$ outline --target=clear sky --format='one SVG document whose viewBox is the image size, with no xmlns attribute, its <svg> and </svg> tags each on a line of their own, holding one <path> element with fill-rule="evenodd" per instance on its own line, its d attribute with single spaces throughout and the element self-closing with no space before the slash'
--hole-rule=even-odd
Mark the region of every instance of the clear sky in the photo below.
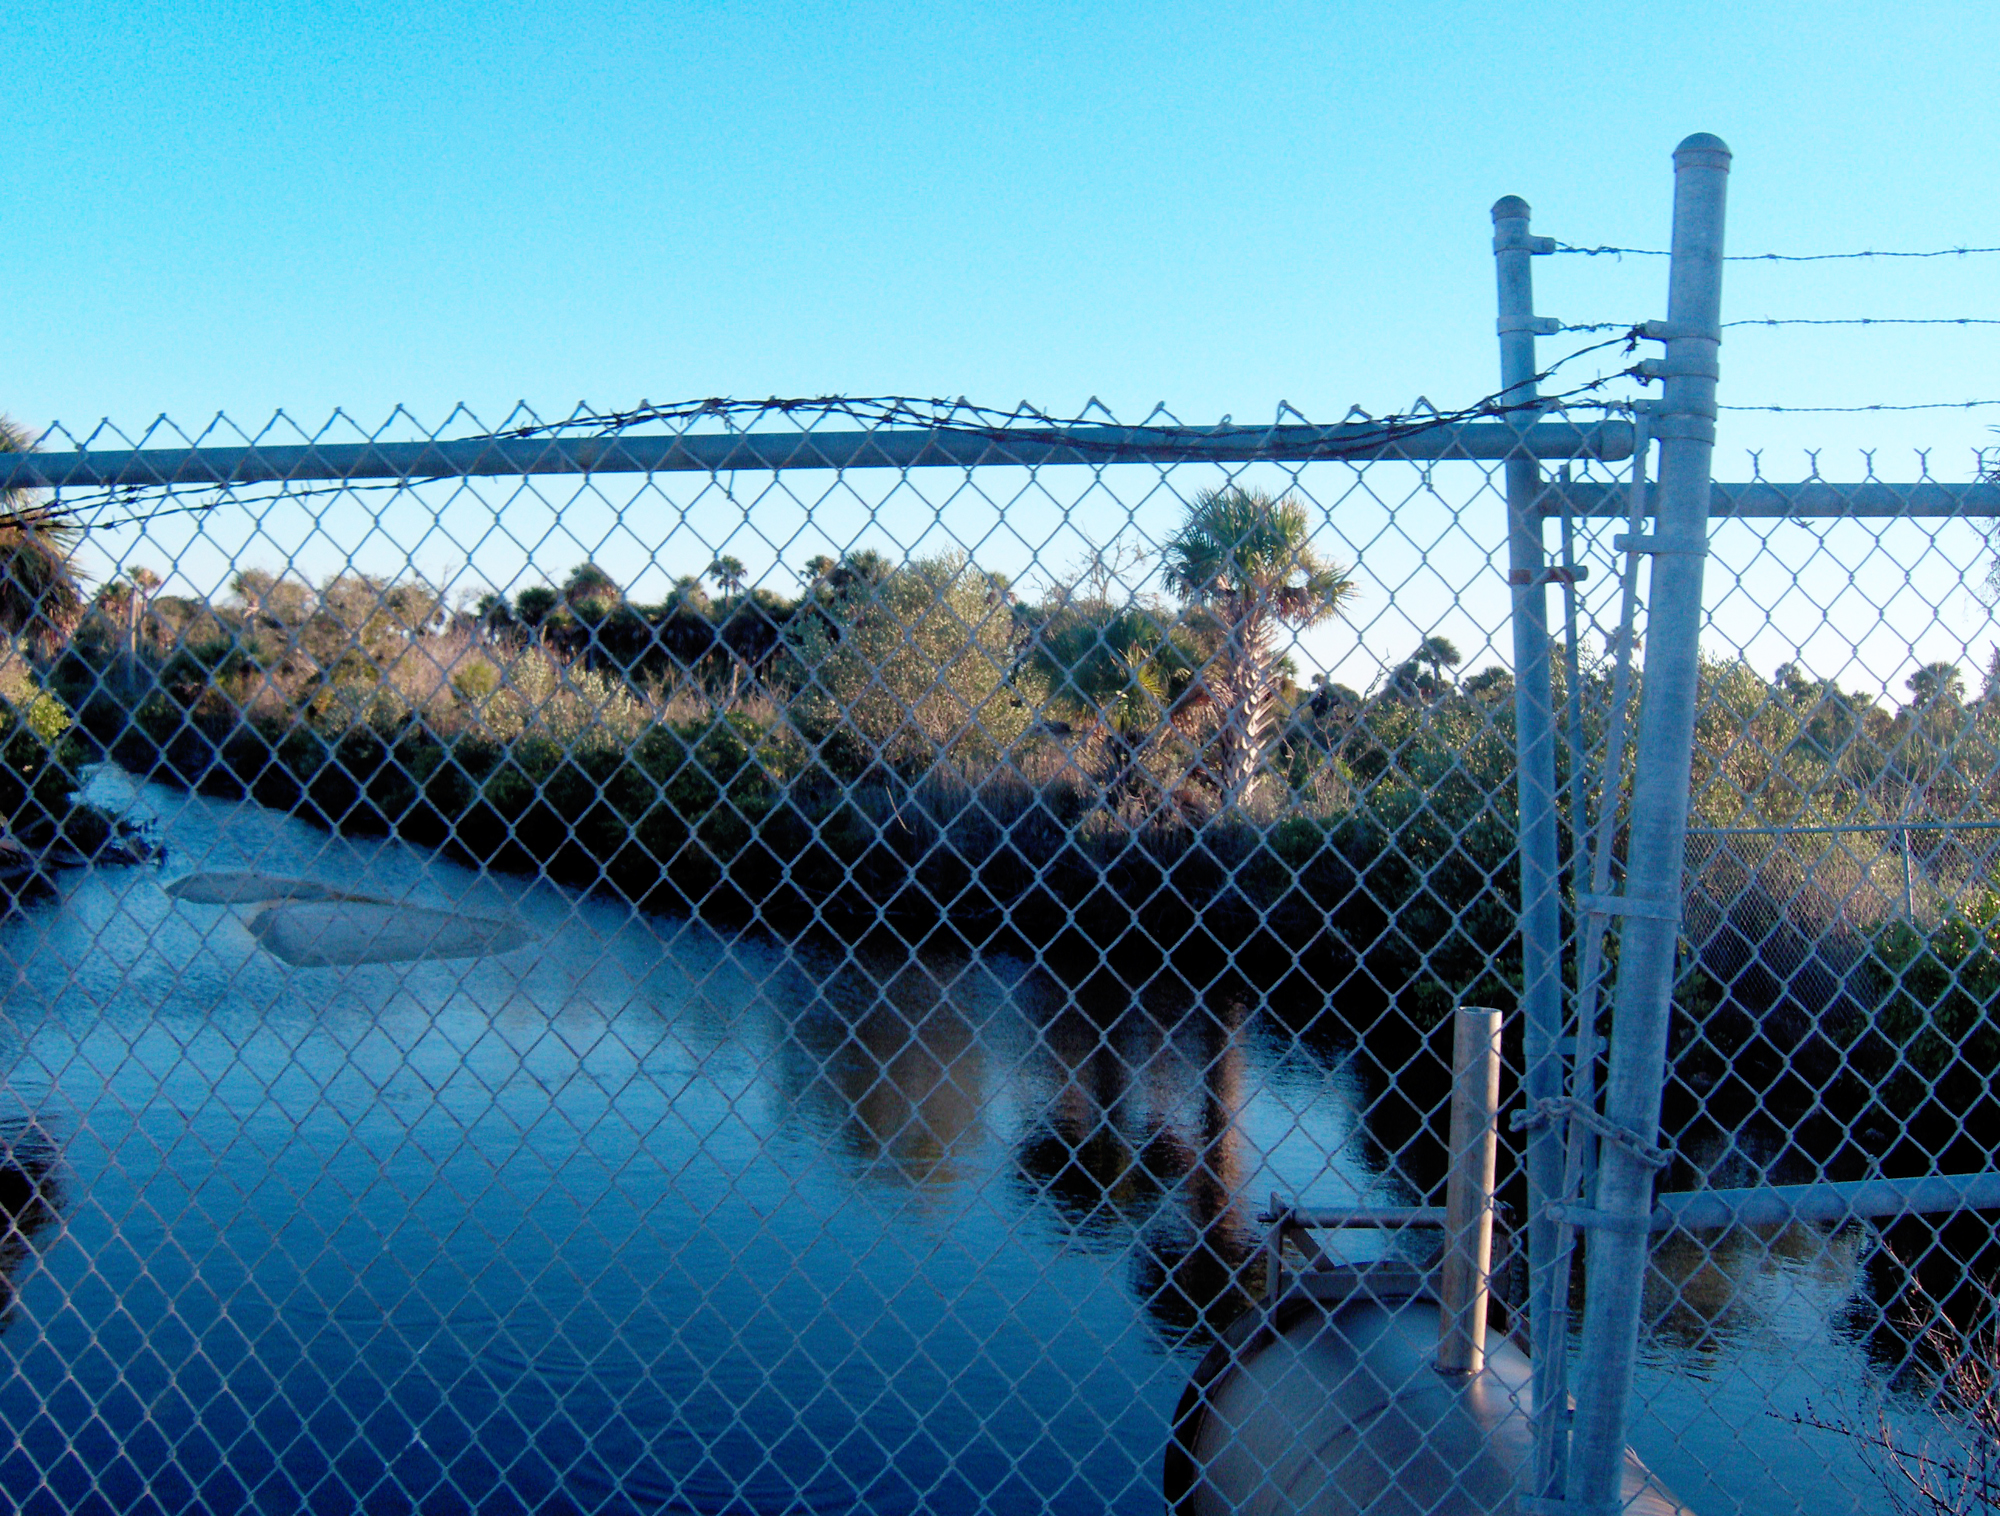
<svg viewBox="0 0 2000 1516">
<path fill-rule="evenodd" d="M 311 424 L 338 407 L 371 424 L 400 404 L 433 423 L 462 401 L 495 420 L 521 399 L 543 412 L 714 394 L 933 393 L 1072 411 L 1094 395 L 1130 417 L 1163 400 L 1185 420 L 1266 419 L 1283 399 L 1314 418 L 1474 399 L 1496 386 L 1489 205 L 1508 192 L 1533 202 L 1536 230 L 1575 243 L 1665 245 L 1674 143 L 1693 130 L 1718 132 L 1735 150 L 1728 237 L 1733 252 L 2000 245 L 2000 7 L 1977 4 L 1166 4 L 511 4 L 97 2 L 8 6 L 0 26 L 9 79 L 4 410 L 29 426 L 205 422 L 219 410 L 252 428 L 279 408 Z M 1723 353 L 1723 401 L 1822 405 L 2000 397 L 2000 328 L 1894 331 L 1732 331 Z M 1726 316 L 2000 316 L 2000 257 L 1729 268 Z M 1998 409 L 1888 417 L 1725 417 L 1717 475 L 1741 477 L 1743 447 L 1761 447 L 1773 477 L 1797 477 L 1812 446 L 1829 478 L 1855 474 L 1869 445 L 1885 478 L 1910 477 L 1921 445 L 1941 478 L 1968 478 Z M 1664 260 L 1538 259 L 1539 308 L 1572 322 L 1663 316 Z"/>
</svg>

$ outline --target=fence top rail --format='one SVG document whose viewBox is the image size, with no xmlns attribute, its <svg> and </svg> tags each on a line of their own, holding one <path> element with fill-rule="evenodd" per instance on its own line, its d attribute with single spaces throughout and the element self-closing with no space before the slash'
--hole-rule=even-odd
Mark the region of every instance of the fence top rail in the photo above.
<svg viewBox="0 0 2000 1516">
<path fill-rule="evenodd" d="M 2000 483 L 1948 483 L 1929 481 L 1910 483 L 1810 481 L 1790 484 L 1761 481 L 1731 483 L 1716 481 L 1711 486 L 1710 517 L 1786 519 L 2000 517 Z M 1578 481 L 1565 485 L 1552 481 L 1541 498 L 1545 518 L 1568 513 L 1576 517 L 1625 518 L 1630 514 L 1629 486 Z"/>
<path fill-rule="evenodd" d="M 1629 459 L 1634 428 L 1622 419 L 1582 424 L 1545 420 L 1523 429 L 1500 421 L 1416 426 L 1367 422 L 1200 428 L 1089 426 L 1042 429 L 899 428 L 870 430 L 543 437 L 486 436 L 459 440 L 170 447 L 135 450 L 0 454 L 0 489 L 200 485 L 626 473 L 1004 467 L 1075 465 L 1411 460 L 1500 460 L 1524 450 L 1535 458 Z"/>
</svg>

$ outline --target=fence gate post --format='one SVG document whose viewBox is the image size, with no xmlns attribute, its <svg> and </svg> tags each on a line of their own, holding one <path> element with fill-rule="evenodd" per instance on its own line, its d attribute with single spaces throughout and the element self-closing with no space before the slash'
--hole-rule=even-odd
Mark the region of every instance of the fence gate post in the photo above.
<svg viewBox="0 0 2000 1516">
<path fill-rule="evenodd" d="M 1504 464 L 1508 519 L 1508 578 L 1511 586 L 1522 958 L 1523 1093 L 1529 1106 L 1562 1094 L 1560 941 L 1561 931 L 1550 637 L 1539 465 L 1522 447 Z M 1498 328 L 1504 403 L 1521 405 L 1537 398 L 1535 335 L 1544 324 L 1534 316 L 1531 257 L 1554 249 L 1552 240 L 1530 236 L 1530 205 L 1510 195 L 1492 206 L 1498 297 Z M 1546 1124 L 1529 1132 L 1525 1158 L 1528 1187 L 1529 1318 L 1539 1406 L 1544 1379 L 1566 1342 L 1566 1324 L 1553 1321 L 1550 1301 L 1555 1229 L 1545 1210 L 1557 1197 L 1564 1162 L 1560 1133 Z M 1536 421 L 1538 409 L 1514 411 L 1515 424 L 1524 429 Z"/>
<path fill-rule="evenodd" d="M 1668 320 L 1647 335 L 1666 338 L 1666 358 L 1648 369 L 1665 382 L 1653 429 L 1661 448 L 1653 532 L 1647 635 L 1609 1067 L 1603 1115 L 1616 1136 L 1601 1143 L 1594 1211 L 1599 1221 L 1587 1252 L 1585 1319 L 1575 1382 L 1578 1397 L 1566 1495 L 1579 1510 L 1610 1512 L 1617 1506 L 1641 1305 L 1681 904 L 1715 423 L 1725 200 L 1731 154 L 1719 137 L 1696 133 L 1677 147 Z"/>
</svg>

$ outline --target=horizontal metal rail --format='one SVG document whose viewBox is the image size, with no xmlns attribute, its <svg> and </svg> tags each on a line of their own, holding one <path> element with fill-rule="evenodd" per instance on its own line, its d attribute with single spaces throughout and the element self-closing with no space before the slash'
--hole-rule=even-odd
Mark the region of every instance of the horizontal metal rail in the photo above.
<svg viewBox="0 0 2000 1516">
<path fill-rule="evenodd" d="M 1267 1211 L 1257 1216 L 1258 1223 L 1266 1225 L 1281 1224 L 1309 1229 L 1372 1228 L 1395 1229 L 1416 1226 L 1445 1226 L 1448 1212 L 1442 1207 L 1376 1207 L 1372 1208 L 1288 1209 Z"/>
<path fill-rule="evenodd" d="M 1844 825 L 1836 824 L 1819 824 L 1787 826 L 1713 827 L 1688 827 L 1687 836 L 1801 835 L 1857 833 L 1895 833 L 1933 831 L 1979 831 L 2000 830 L 2000 820 L 1911 819 L 1900 821 Z"/>
<path fill-rule="evenodd" d="M 1909 518 L 2000 517 L 2000 483 L 1953 484 L 1932 482 L 1897 484 L 1876 482 L 1839 484 L 1816 481 L 1796 484 L 1715 482 L 1712 486 L 1710 518 Z M 1565 485 L 1551 482 L 1540 499 L 1544 516 L 1560 516 L 1566 508 L 1575 517 L 1627 518 L 1631 510 L 1628 485 L 1579 482 Z"/>
<path fill-rule="evenodd" d="M 1610 420 L 1583 425 L 1545 420 L 1523 430 L 1498 421 L 1429 426 L 1368 424 L 1193 428 L 1088 426 L 1056 429 L 883 429 L 870 431 L 559 437 L 484 437 L 452 441 L 325 443 L 0 454 L 0 488 L 135 487 L 632 473 L 1003 467 L 1015 466 L 1407 460 L 1500 460 L 1524 450 L 1536 458 L 1629 459 L 1634 440 L 1630 422 Z"/>
<path fill-rule="evenodd" d="M 1652 1230 L 1786 1224 L 1795 1221 L 1829 1222 L 2000 1207 L 2000 1172 L 1986 1173 L 1688 1191 L 1657 1194 L 1651 1220 Z"/>
</svg>

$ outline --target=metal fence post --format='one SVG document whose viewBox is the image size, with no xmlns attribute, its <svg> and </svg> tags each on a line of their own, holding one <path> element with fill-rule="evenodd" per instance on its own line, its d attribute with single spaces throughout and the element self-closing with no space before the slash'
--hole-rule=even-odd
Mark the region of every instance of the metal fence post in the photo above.
<svg viewBox="0 0 2000 1516">
<path fill-rule="evenodd" d="M 1541 516 L 1542 472 L 1524 448 L 1504 463 L 1508 518 L 1508 576 L 1511 587 L 1523 987 L 1521 997 L 1525 1096 L 1530 1106 L 1562 1094 L 1560 940 L 1561 928 L 1547 564 Z M 1537 398 L 1535 336 L 1544 323 L 1534 317 L 1531 257 L 1554 249 L 1552 240 L 1530 236 L 1530 206 L 1519 197 L 1507 196 L 1492 206 L 1498 297 L 1498 330 L 1504 400 L 1515 405 Z M 1562 1349 L 1567 1329 L 1549 1311 L 1555 1231 L 1545 1207 L 1557 1198 L 1564 1163 L 1560 1133 L 1545 1125 L 1531 1131 L 1527 1139 L 1529 1306 L 1538 1405 L 1554 1403 L 1542 1394 L 1544 1380 Z M 1530 426 L 1538 412 L 1515 412 L 1518 425 Z"/>
<path fill-rule="evenodd" d="M 1602 1143 L 1594 1208 L 1601 1223 L 1588 1248 L 1584 1330 L 1575 1381 L 1579 1393 L 1566 1497 L 1582 1510 L 1611 1512 L 1617 1504 L 1640 1313 L 1681 903 L 1715 422 L 1725 199 L 1731 153 L 1718 137 L 1696 133 L 1677 147 L 1668 320 L 1648 333 L 1666 339 L 1666 357 L 1647 371 L 1664 380 L 1664 395 L 1653 426 L 1661 445 L 1645 659 L 1618 973 L 1604 1116 L 1620 1137 Z"/>
<path fill-rule="evenodd" d="M 1502 1012 L 1492 1008 L 1460 1007 L 1454 1014 L 1453 1085 L 1449 1122 L 1449 1164 L 1440 1302 L 1441 1329 L 1438 1368 L 1443 1373 L 1476 1374 L 1483 1370 L 1490 1295 L 1501 1049 Z"/>
</svg>

